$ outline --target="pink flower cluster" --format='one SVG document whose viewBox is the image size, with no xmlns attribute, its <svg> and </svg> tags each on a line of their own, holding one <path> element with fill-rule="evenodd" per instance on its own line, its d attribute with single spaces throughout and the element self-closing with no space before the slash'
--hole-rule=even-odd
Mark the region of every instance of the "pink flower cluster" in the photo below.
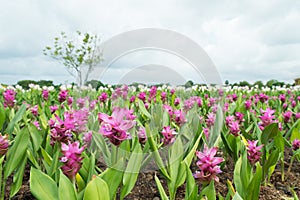
<svg viewBox="0 0 300 200">
<path fill-rule="evenodd" d="M 267 126 L 277 121 L 274 120 L 275 116 L 274 114 L 275 112 L 276 111 L 269 108 L 266 108 L 266 110 L 263 110 L 261 109 L 262 116 L 258 117 L 261 119 L 261 122 L 259 122 L 259 126 L 262 131 L 266 126 Z"/>
<path fill-rule="evenodd" d="M 7 135 L 2 136 L 0 133 L 0 157 L 4 155 L 4 153 L 5 155 L 8 149 L 9 144 L 9 140 L 7 139 Z"/>
<path fill-rule="evenodd" d="M 261 153 L 260 149 L 264 146 L 262 145 L 257 146 L 258 140 L 253 141 L 249 140 L 248 139 L 248 144 L 247 149 L 248 155 L 247 157 L 250 163 L 253 165 L 258 161 L 259 161 L 260 158 L 262 153 Z"/>
<path fill-rule="evenodd" d="M 292 149 L 296 151 L 296 150 L 300 149 L 300 140 L 299 139 L 295 139 L 292 143 Z"/>
<path fill-rule="evenodd" d="M 60 159 L 61 162 L 64 163 L 62 167 L 61 168 L 63 172 L 70 180 L 74 181 L 77 173 L 80 169 L 82 164 L 81 162 L 83 158 L 81 156 L 82 152 L 83 152 L 85 147 L 84 146 L 80 148 L 79 147 L 80 145 L 78 141 L 75 141 L 77 142 L 71 143 L 69 141 L 68 145 L 64 143 L 62 143 L 61 148 L 63 156 Z"/>
<path fill-rule="evenodd" d="M 108 114 L 103 113 L 99 113 L 98 116 L 99 123 L 101 123 L 100 133 L 104 136 L 108 138 L 110 142 L 117 146 L 121 144 L 124 140 L 131 138 L 130 134 L 127 131 L 132 128 L 135 124 L 135 121 L 128 119 L 128 116 L 130 116 L 130 112 L 127 108 L 123 108 L 115 107 L 111 116 L 106 115 Z"/>
<path fill-rule="evenodd" d="M 3 92 L 4 103 L 4 107 L 8 107 L 10 108 L 14 107 L 15 102 L 15 98 L 16 92 L 14 90 L 8 89 Z"/>
<path fill-rule="evenodd" d="M 220 157 L 215 157 L 215 156 L 217 152 L 217 147 L 210 148 L 210 150 L 205 144 L 203 152 L 197 151 L 196 150 L 196 154 L 199 160 L 198 160 L 196 164 L 197 164 L 200 170 L 201 171 L 196 171 L 194 175 L 193 173 L 193 176 L 201 181 L 201 182 L 206 183 L 211 181 L 212 180 L 219 181 L 219 179 L 216 175 L 222 172 L 220 168 L 219 164 L 224 161 L 224 159 Z"/>
<path fill-rule="evenodd" d="M 171 144 L 175 141 L 177 133 L 175 130 L 176 129 L 171 129 L 170 126 L 167 126 L 163 127 L 163 128 L 162 132 L 161 132 L 163 136 L 162 141 L 164 144 L 165 145 Z"/>
</svg>

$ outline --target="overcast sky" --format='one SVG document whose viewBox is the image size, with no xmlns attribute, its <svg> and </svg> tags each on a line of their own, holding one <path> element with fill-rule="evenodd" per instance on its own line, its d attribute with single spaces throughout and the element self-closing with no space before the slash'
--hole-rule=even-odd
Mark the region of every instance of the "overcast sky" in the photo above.
<svg viewBox="0 0 300 200">
<path fill-rule="evenodd" d="M 300 0 L 276 0 L 270 1 L 254 0 L 242 1 L 238 0 L 216 1 L 186 0 L 179 1 L 171 0 L 124 0 L 120 1 L 104 0 L 85 1 L 79 0 L 14 0 L 14 1 L 1 1 L 0 24 L 0 83 L 13 84 L 20 80 L 26 79 L 41 80 L 52 80 L 56 83 L 69 83 L 75 81 L 60 63 L 43 55 L 42 50 L 46 45 L 51 45 L 54 37 L 62 31 L 72 33 L 78 30 L 82 32 L 88 32 L 100 35 L 103 41 L 123 32 L 141 28 L 157 28 L 168 29 L 183 34 L 196 42 L 203 48 L 214 63 L 223 81 L 236 82 L 244 80 L 251 82 L 258 80 L 266 81 L 270 79 L 275 79 L 292 83 L 294 78 L 300 77 Z M 109 71 L 102 80 L 107 83 L 116 83 L 124 73 L 130 71 L 137 63 L 141 66 L 152 64 L 163 65 L 179 72 L 186 63 L 164 53 L 158 56 L 154 53 L 148 52 L 138 52 L 121 59 Z M 185 80 L 191 79 L 195 82 L 201 82 L 195 74 L 192 68 L 182 75 Z"/>
</svg>

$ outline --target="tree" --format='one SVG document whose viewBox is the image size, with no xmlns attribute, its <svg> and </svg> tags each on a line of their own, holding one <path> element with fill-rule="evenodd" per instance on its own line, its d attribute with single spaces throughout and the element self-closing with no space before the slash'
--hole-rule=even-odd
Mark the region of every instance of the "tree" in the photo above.
<svg viewBox="0 0 300 200">
<path fill-rule="evenodd" d="M 257 88 L 262 88 L 264 85 L 262 81 L 259 80 L 257 81 L 253 84 L 253 86 L 257 85 L 259 87 Z"/>
<path fill-rule="evenodd" d="M 100 39 L 99 39 L 98 35 L 94 35 L 87 33 L 82 34 L 81 32 L 77 31 L 76 33 L 76 37 L 69 37 L 63 32 L 61 32 L 60 36 L 54 38 L 54 43 L 52 47 L 46 46 L 43 50 L 44 54 L 53 58 L 59 61 L 66 67 L 68 71 L 73 77 L 77 78 L 80 86 L 84 85 L 87 81 L 89 75 L 97 64 L 99 64 L 102 60 L 102 55 L 99 48 Z M 86 70 L 85 77 L 83 77 L 83 72 L 85 66 L 87 70 Z"/>
<path fill-rule="evenodd" d="M 186 82 L 185 85 L 186 88 L 192 87 L 194 85 L 193 81 L 190 80 Z"/>
</svg>

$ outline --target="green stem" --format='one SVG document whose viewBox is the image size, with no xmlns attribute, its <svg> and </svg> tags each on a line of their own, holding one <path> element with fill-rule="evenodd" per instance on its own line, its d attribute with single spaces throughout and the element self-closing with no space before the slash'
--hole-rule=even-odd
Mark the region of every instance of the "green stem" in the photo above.
<svg viewBox="0 0 300 200">
<path fill-rule="evenodd" d="M 292 156 L 291 161 L 290 159 L 290 163 L 288 169 L 288 173 L 291 171 L 292 165 L 294 161 L 295 157 L 296 156 Z"/>
<path fill-rule="evenodd" d="M 284 161 L 282 157 L 281 162 L 281 179 L 283 183 L 284 181 Z"/>
</svg>

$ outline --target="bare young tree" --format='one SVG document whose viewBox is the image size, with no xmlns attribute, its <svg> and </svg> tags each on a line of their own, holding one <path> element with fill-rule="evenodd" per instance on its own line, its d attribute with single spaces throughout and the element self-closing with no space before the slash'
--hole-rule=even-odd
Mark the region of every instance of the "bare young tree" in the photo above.
<svg viewBox="0 0 300 200">
<path fill-rule="evenodd" d="M 94 35 L 89 33 L 82 34 L 81 32 L 77 31 L 75 37 L 69 37 L 62 31 L 59 37 L 55 37 L 53 46 L 46 46 L 43 50 L 44 54 L 53 58 L 57 60 L 63 64 L 71 75 L 76 78 L 80 86 L 84 85 L 87 81 L 89 75 L 97 64 L 99 64 L 102 60 L 102 54 L 99 49 L 100 39 L 98 35 Z M 86 68 L 86 72 L 83 76 L 83 69 Z"/>
</svg>

